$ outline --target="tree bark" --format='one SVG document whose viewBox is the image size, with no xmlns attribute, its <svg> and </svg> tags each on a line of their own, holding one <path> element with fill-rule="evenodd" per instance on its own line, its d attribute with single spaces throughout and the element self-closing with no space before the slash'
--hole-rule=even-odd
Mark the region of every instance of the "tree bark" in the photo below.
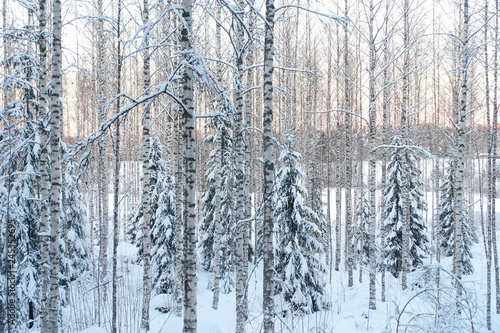
<svg viewBox="0 0 500 333">
<path fill-rule="evenodd" d="M 454 272 L 459 281 L 461 280 L 462 274 L 462 224 L 465 223 L 462 212 L 466 209 L 464 194 L 464 183 L 465 151 L 466 122 L 468 89 L 468 69 L 470 57 L 469 52 L 469 36 L 468 32 L 469 26 L 468 0 L 464 0 L 463 5 L 463 20 L 461 30 L 459 56 L 459 72 L 460 74 L 459 101 L 457 117 L 455 125 L 457 131 L 456 136 L 457 153 L 456 158 L 456 180 L 455 187 L 456 203 L 454 207 L 455 225 L 454 256 L 453 260 L 454 266 Z M 457 299 L 462 293 L 462 288 L 457 280 L 456 285 Z"/>
<path fill-rule="evenodd" d="M 197 313 L 196 308 L 197 304 L 196 283 L 196 212 L 195 207 L 196 173 L 195 134 L 193 92 L 193 72 L 191 68 L 185 67 L 182 77 L 182 89 L 183 141 L 185 149 L 184 164 L 185 171 L 184 176 L 184 209 L 183 213 L 184 221 L 184 326 L 183 333 L 195 333 L 197 330 Z M 182 0 L 182 16 L 184 21 L 181 31 L 181 38 L 180 42 L 184 62 L 190 62 L 190 52 L 192 49 L 192 40 L 189 38 L 192 34 L 192 24 L 193 0 Z"/>
<path fill-rule="evenodd" d="M 50 135 L 51 159 L 51 175 L 50 214 L 51 218 L 50 225 L 50 243 L 49 247 L 50 265 L 49 306 L 47 317 L 47 323 L 48 332 L 59 332 L 59 309 L 60 305 L 59 294 L 59 235 L 61 196 L 61 136 L 60 132 L 62 108 L 62 54 L 61 39 L 62 19 L 61 0 L 54 0 L 53 5 L 53 36 L 52 79 L 53 88 L 51 98 Z"/>
<path fill-rule="evenodd" d="M 351 145 L 352 117 L 350 113 L 350 96 L 349 59 L 349 51 L 348 36 L 349 32 L 346 24 L 344 31 L 344 91 L 345 131 L 345 151 L 346 155 L 345 166 L 345 244 L 345 254 L 346 268 L 348 272 L 348 287 L 353 287 L 353 281 L 354 251 L 354 245 L 352 241 L 353 236 L 352 227 L 353 226 L 352 215 L 352 149 Z M 344 14 L 347 18 L 348 12 L 348 0 L 346 0 Z"/>
<path fill-rule="evenodd" d="M 244 187 L 245 183 L 244 162 L 243 131 L 243 111 L 244 107 L 243 92 L 243 63 L 245 51 L 244 48 L 244 34 L 243 17 L 240 17 L 235 27 L 236 39 L 235 43 L 236 65 L 234 96 L 235 110 L 233 117 L 234 134 L 235 176 L 236 181 L 235 188 L 236 205 L 235 210 L 236 224 L 236 333 L 245 332 L 245 324 L 247 317 L 247 306 L 245 303 L 245 297 L 246 281 L 248 266 L 245 254 L 247 250 L 247 242 L 246 231 L 247 222 L 243 222 L 245 210 L 245 191 Z M 237 9 L 238 13 L 245 13 L 245 1 L 237 0 Z"/>
<path fill-rule="evenodd" d="M 370 38 L 369 45 L 370 49 L 369 54 L 369 114 L 369 140 L 370 148 L 369 161 L 370 169 L 369 167 L 370 177 L 369 175 L 370 199 L 369 244 L 369 266 L 370 270 L 369 275 L 369 307 L 372 311 L 376 309 L 376 288 L 375 284 L 376 274 L 376 260 L 375 237 L 376 215 L 376 87 L 375 76 L 376 54 L 376 50 L 374 30 L 374 9 L 373 0 L 370 0 L 370 7 L 369 38 Z M 361 247 L 361 254 L 363 250 Z"/>
<path fill-rule="evenodd" d="M 48 133 L 46 124 L 48 96 L 47 91 L 47 42 L 45 37 L 46 31 L 47 4 L 45 0 L 39 0 L 39 39 L 38 43 L 39 47 L 40 67 L 39 90 L 40 120 L 39 124 L 41 152 L 40 155 L 40 173 L 41 177 L 40 186 L 41 210 L 40 229 L 39 233 L 40 239 L 40 259 L 41 257 L 40 272 L 41 295 L 40 304 L 40 327 L 42 332 L 48 332 L 48 320 L 47 322 L 48 310 L 49 266 L 49 241 L 50 243 L 48 195 L 49 197 L 50 176 L 48 166 L 48 159 L 49 159 L 47 147 L 48 143 Z"/>
<path fill-rule="evenodd" d="M 407 288 L 407 276 L 409 269 L 408 265 L 410 232 L 409 187 L 409 182 L 407 154 L 406 152 L 403 153 L 402 172 L 402 187 L 401 191 L 402 203 L 402 214 L 401 218 L 402 222 L 402 242 L 401 275 L 401 282 L 403 291 Z M 408 0 L 404 0 L 403 17 L 403 22 L 404 26 L 403 31 L 403 48 L 405 51 L 404 55 L 403 74 L 403 83 L 402 102 L 401 111 L 402 109 L 401 122 L 402 140 L 403 145 L 408 145 L 408 132 L 409 126 L 408 122 L 409 86 L 409 38 L 409 20 L 408 16 L 409 6 Z"/>
<path fill-rule="evenodd" d="M 156 177 L 152 177 L 152 173 L 150 160 L 150 146 L 151 140 L 150 136 L 151 124 L 150 102 L 146 102 L 143 109 L 142 125 L 143 135 L 143 163 L 142 165 L 143 179 L 142 203 L 143 217 L 143 297 L 141 325 L 142 330 L 149 332 L 149 312 L 151 293 L 151 255 L 150 251 L 151 245 L 151 227 L 155 218 L 155 213 L 152 209 L 151 194 L 154 188 Z M 143 65 L 143 87 L 145 91 L 149 90 L 151 77 L 150 70 L 149 36 L 144 36 Z M 148 0 L 143 0 L 143 13 L 142 17 L 144 26 L 149 23 L 149 7 Z"/>
<path fill-rule="evenodd" d="M 115 143 L 115 162 L 114 185 L 114 201 L 113 224 L 113 232 L 112 277 L 112 333 L 118 333 L 117 310 L 117 261 L 118 259 L 117 254 L 119 230 L 119 202 L 120 170 L 120 121 L 118 120 L 116 124 Z M 121 0 L 118 0 L 117 19 L 117 76 L 116 97 L 121 93 L 121 72 L 122 68 L 121 47 L 121 14 L 122 4 Z M 118 114 L 120 110 L 120 98 L 116 102 L 116 114 Z"/>
<path fill-rule="evenodd" d="M 273 61 L 274 55 L 274 23 L 275 9 L 274 0 L 266 0 L 266 15 L 265 32 L 264 55 L 264 78 L 263 97 L 264 101 L 263 122 L 263 160 L 264 164 L 263 173 L 263 198 L 264 202 L 263 213 L 263 299 L 263 310 L 264 314 L 263 323 L 263 333 L 274 333 L 274 319 L 275 315 L 274 302 L 274 262 L 273 241 L 274 213 L 273 198 L 274 168 L 273 125 L 273 75 L 274 65 Z"/>
</svg>

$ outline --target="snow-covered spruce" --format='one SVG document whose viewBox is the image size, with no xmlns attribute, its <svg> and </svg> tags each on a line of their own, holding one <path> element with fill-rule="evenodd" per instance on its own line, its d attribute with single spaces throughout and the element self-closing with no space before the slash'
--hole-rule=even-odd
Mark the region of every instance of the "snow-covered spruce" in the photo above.
<svg viewBox="0 0 500 333">
<path fill-rule="evenodd" d="M 356 211 L 356 229 L 354 241 L 356 241 L 357 245 L 356 247 L 359 261 L 359 265 L 364 267 L 368 267 L 369 262 L 368 261 L 370 253 L 369 238 L 370 209 L 370 204 L 367 198 L 364 189 L 357 200 Z M 360 277 L 361 280 L 361 274 Z"/>
<path fill-rule="evenodd" d="M 174 271 L 175 267 L 174 259 L 175 249 L 175 185 L 170 164 L 163 160 L 162 145 L 157 137 L 152 137 L 150 141 L 149 162 L 153 167 L 148 169 L 155 171 L 150 173 L 150 178 L 155 178 L 155 185 L 151 193 L 151 219 L 150 223 L 151 237 L 151 248 L 153 280 L 153 286 L 157 293 L 169 293 L 173 292 L 173 286 L 175 279 Z M 143 237 L 142 228 L 143 224 L 142 195 L 135 213 L 129 216 L 128 236 L 128 240 L 135 244 L 138 249 L 137 262 L 141 262 L 143 257 Z"/>
<path fill-rule="evenodd" d="M 91 270 L 91 258 L 89 234 L 87 228 L 88 224 L 87 209 L 84 203 L 79 189 L 80 185 L 76 174 L 77 170 L 77 165 L 71 161 L 66 165 L 66 170 L 64 198 L 63 204 L 64 208 L 64 221 L 66 228 L 66 236 L 63 238 L 66 239 L 66 255 L 65 259 L 68 264 L 68 269 L 67 274 L 70 281 L 73 281 L 82 276 L 82 273 Z"/>
<path fill-rule="evenodd" d="M 385 263 L 387 270 L 391 272 L 394 277 L 398 277 L 402 267 L 402 208 L 402 170 L 403 154 L 406 154 L 406 159 L 408 162 L 406 169 L 408 172 L 410 193 L 409 194 L 410 211 L 409 260 L 410 267 L 414 268 L 420 266 L 428 251 L 428 239 L 426 235 L 426 226 L 422 215 L 422 211 L 427 209 L 427 204 L 422 190 L 423 182 L 421 179 L 421 172 L 418 166 L 418 162 L 419 158 L 409 149 L 403 147 L 400 136 L 395 136 L 392 143 L 393 148 L 391 158 L 387 166 L 387 186 L 383 193 L 384 211 L 385 220 L 383 226 L 385 229 Z"/>
<path fill-rule="evenodd" d="M 276 287 L 275 292 L 284 302 L 277 301 L 276 304 L 284 304 L 280 310 L 285 314 L 289 311 L 295 314 L 307 314 L 326 308 L 328 304 L 324 296 L 325 292 L 325 277 L 326 269 L 323 260 L 323 246 L 320 240 L 319 216 L 304 204 L 304 200 L 307 195 L 306 189 L 298 183 L 306 177 L 299 165 L 301 157 L 300 153 L 293 151 L 294 135 L 291 131 L 286 136 L 286 141 L 279 158 L 280 168 L 277 174 L 276 186 L 277 198 L 275 214 L 276 220 Z"/>
<path fill-rule="evenodd" d="M 34 312 L 38 311 L 40 270 L 39 253 L 40 242 L 38 234 L 40 219 L 40 202 L 37 198 L 36 189 L 40 186 L 37 177 L 40 152 L 39 137 L 34 125 L 32 115 L 28 109 L 21 107 L 18 111 L 25 116 L 26 121 L 22 127 L 13 129 L 9 132 L 0 132 L 0 137 L 7 139 L 0 141 L 0 153 L 5 153 L 9 158 L 8 163 L 2 165 L 0 169 L 0 186 L 0 200 L 3 204 L 4 209 L 0 209 L 0 221 L 7 221 L 7 202 L 10 223 L 16 226 L 14 242 L 15 246 L 15 259 L 17 271 L 15 300 L 18 311 L 17 316 L 16 327 L 22 327 L 27 323 L 31 326 Z M 2 266 L 0 273 L 0 286 L 5 290 L 7 264 Z M 3 247 L 7 240 L 4 227 L 0 239 L 0 243 Z M 16 142 L 12 147 L 9 153 L 9 146 L 12 142 Z M 2 292 L 2 302 L 7 302 Z M 2 252 L 2 262 L 6 262 L 3 257 L 6 253 Z M 13 173 L 19 173 L 14 178 Z M 23 106 L 22 102 L 18 106 Z"/>
<path fill-rule="evenodd" d="M 454 252 L 455 226 L 455 217 L 454 208 L 456 203 L 455 194 L 455 164 L 453 160 L 450 160 L 446 168 L 445 177 L 441 187 L 441 193 L 439 202 L 440 246 L 445 256 L 452 256 Z M 471 249 L 473 242 L 477 242 L 477 238 L 470 226 L 467 211 L 463 210 L 461 213 L 463 217 L 462 230 L 462 273 L 467 275 L 473 273 L 474 271 L 472 264 L 472 256 Z"/>
<path fill-rule="evenodd" d="M 200 238 L 198 254 L 201 267 L 207 271 L 213 271 L 215 263 L 214 262 L 215 255 L 214 251 L 215 237 L 220 237 L 219 251 L 220 253 L 220 261 L 218 264 L 221 281 L 222 292 L 227 294 L 233 290 L 235 286 L 235 281 L 233 261 L 233 256 L 235 248 L 234 233 L 234 216 L 233 212 L 234 202 L 233 190 L 234 180 L 234 176 L 232 154 L 232 137 L 230 131 L 229 123 L 224 123 L 219 119 L 214 119 L 215 126 L 216 130 L 206 138 L 206 142 L 210 142 L 214 144 L 214 148 L 211 152 L 207 163 L 209 166 L 205 174 L 207 189 L 202 199 L 202 217 L 200 221 Z M 216 176 L 220 177 L 220 218 L 217 222 L 214 215 L 216 195 Z M 215 235 L 216 223 L 221 223 L 219 235 Z M 210 288 L 212 285 L 213 281 L 210 282 Z"/>
</svg>

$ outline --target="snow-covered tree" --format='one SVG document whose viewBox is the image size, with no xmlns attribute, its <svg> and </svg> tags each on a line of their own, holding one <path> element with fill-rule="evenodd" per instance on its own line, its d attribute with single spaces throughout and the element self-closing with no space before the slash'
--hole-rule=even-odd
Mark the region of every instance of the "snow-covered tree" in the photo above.
<svg viewBox="0 0 500 333">
<path fill-rule="evenodd" d="M 455 164 L 453 160 L 450 160 L 446 168 L 445 177 L 441 187 L 441 193 L 439 203 L 439 222 L 440 226 L 439 230 L 440 244 L 442 251 L 445 256 L 452 256 L 454 252 L 455 222 L 455 215 L 454 211 L 456 203 L 455 192 Z M 477 240 L 469 224 L 468 215 L 466 210 L 461 211 L 462 217 L 462 245 L 462 274 L 472 274 L 473 272 L 471 247 L 473 242 Z"/>
<path fill-rule="evenodd" d="M 150 141 L 149 162 L 151 166 L 150 170 L 155 171 L 150 173 L 150 178 L 155 179 L 155 185 L 150 193 L 152 216 L 151 224 L 150 228 L 151 232 L 151 256 L 153 285 L 157 293 L 172 293 L 175 280 L 175 229 L 176 221 L 175 214 L 176 210 L 175 203 L 175 183 L 171 166 L 168 162 L 163 159 L 163 146 L 157 137 L 152 137 Z M 129 215 L 127 235 L 129 241 L 136 245 L 138 251 L 137 262 L 141 262 L 143 258 L 143 214 L 142 195 L 135 212 Z"/>
<path fill-rule="evenodd" d="M 87 229 L 88 223 L 87 210 L 80 192 L 80 183 L 77 174 L 77 166 L 74 162 L 70 161 L 66 168 L 64 199 L 64 222 L 66 226 L 66 259 L 69 264 L 68 278 L 71 281 L 75 280 L 85 272 L 91 270 L 91 252 L 89 234 Z"/>
<path fill-rule="evenodd" d="M 409 194 L 410 212 L 409 258 L 410 267 L 416 267 L 422 264 L 422 260 L 428 251 L 428 239 L 426 233 L 426 228 L 421 211 L 427 210 L 427 204 L 422 190 L 423 182 L 420 178 L 421 172 L 418 167 L 418 157 L 409 149 L 402 146 L 402 142 L 400 136 L 395 136 L 392 143 L 393 148 L 391 159 L 387 166 L 387 187 L 384 191 L 383 195 L 384 205 L 384 215 L 386 218 L 383 225 L 385 229 L 385 264 L 388 270 L 397 278 L 402 268 L 402 228 L 403 224 L 402 217 L 403 202 L 402 198 L 403 160 L 403 154 L 406 154 L 408 176 L 410 192 Z"/>
<path fill-rule="evenodd" d="M 311 313 L 323 309 L 327 304 L 324 296 L 325 288 L 325 278 L 326 268 L 322 259 L 323 249 L 318 215 L 309 207 L 305 205 L 304 201 L 307 195 L 306 189 L 298 183 L 306 178 L 299 165 L 301 155 L 293 150 L 294 134 L 289 131 L 286 138 L 286 142 L 280 155 L 280 168 L 277 174 L 276 186 L 277 196 L 277 202 L 275 211 L 277 240 L 276 251 L 276 285 L 275 294 L 280 295 L 289 307 L 281 310 L 299 314 Z"/>
<path fill-rule="evenodd" d="M 175 192 L 175 183 L 170 164 L 164 161 L 161 152 L 161 147 L 156 139 L 152 141 L 158 152 L 157 184 L 152 197 L 157 199 L 156 209 L 154 222 L 151 228 L 151 245 L 153 280 L 153 285 L 158 293 L 173 293 L 175 280 L 175 225 L 176 221 Z"/>
<path fill-rule="evenodd" d="M 202 218 L 200 222 L 200 234 L 199 253 L 201 265 L 205 270 L 210 271 L 214 270 L 214 265 L 218 264 L 222 288 L 223 293 L 229 293 L 234 289 L 235 283 L 233 259 L 235 247 L 234 230 L 234 216 L 233 212 L 234 204 L 234 197 L 233 193 L 234 177 L 232 155 L 232 139 L 228 124 L 220 124 L 214 132 L 206 138 L 206 142 L 213 142 L 215 146 L 211 152 L 207 163 L 210 165 L 206 172 L 205 177 L 207 184 L 207 190 L 202 199 Z M 216 177 L 220 177 L 219 194 L 220 205 L 219 218 L 217 221 L 215 215 L 216 195 L 217 188 L 216 181 Z M 219 245 L 220 259 L 220 263 L 214 263 L 215 254 L 214 249 L 216 237 L 220 237 Z M 220 223 L 219 230 L 219 235 L 216 235 L 216 223 Z"/>
<path fill-rule="evenodd" d="M 34 45 L 29 37 L 31 33 L 25 29 L 14 29 L 8 31 L 10 44 L 8 63 L 12 70 L 10 73 L 5 73 L 3 107 L 0 111 L 0 119 L 2 119 L 2 128 L 0 132 L 0 220 L 3 225 L 0 229 L 0 244 L 2 251 L 1 263 L 6 263 L 5 244 L 8 240 L 10 247 L 15 249 L 15 265 L 2 265 L 0 272 L 0 287 L 5 290 L 7 269 L 16 270 L 15 297 L 0 295 L 0 311 L 4 311 L 3 303 L 15 301 L 17 310 L 15 326 L 24 328 L 27 322 L 30 329 L 33 325 L 39 302 L 40 262 L 40 239 L 39 235 L 41 207 L 37 190 L 39 189 L 40 137 L 36 124 L 38 116 L 38 104 L 36 98 L 36 91 L 34 83 L 40 74 Z M 7 240 L 7 226 L 15 226 L 14 239 Z M 15 331 L 14 326 L 9 326 L 9 330 Z"/>
<path fill-rule="evenodd" d="M 369 262 L 368 261 L 370 253 L 369 239 L 370 207 L 370 203 L 363 191 L 357 201 L 356 210 L 356 233 L 357 247 L 356 245 L 359 261 L 360 266 L 366 266 Z M 360 267 L 360 271 L 362 268 Z M 361 280 L 361 273 L 360 278 Z"/>
</svg>

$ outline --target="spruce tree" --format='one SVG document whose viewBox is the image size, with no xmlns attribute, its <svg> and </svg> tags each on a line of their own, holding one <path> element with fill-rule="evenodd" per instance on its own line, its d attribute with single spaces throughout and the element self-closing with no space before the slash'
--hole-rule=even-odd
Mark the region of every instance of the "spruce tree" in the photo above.
<svg viewBox="0 0 500 333">
<path fill-rule="evenodd" d="M 88 225 L 87 210 L 80 192 L 80 182 L 76 174 L 77 166 L 74 162 L 70 161 L 66 168 L 66 175 L 65 179 L 66 187 L 64 193 L 64 222 L 66 225 L 67 239 L 66 248 L 67 258 L 69 265 L 68 280 L 73 281 L 82 276 L 83 273 L 91 270 L 91 252 L 89 236 L 87 227 Z"/>
<path fill-rule="evenodd" d="M 7 82 L 5 88 L 17 89 L 19 100 L 5 101 L 5 106 L 0 112 L 0 117 L 5 121 L 0 136 L 0 173 L 0 220 L 2 224 L 0 238 L 0 243 L 2 251 L 2 263 L 7 263 L 4 251 L 7 235 L 4 226 L 15 226 L 14 241 L 9 245 L 15 248 L 15 267 L 9 267 L 3 264 L 0 270 L 0 287 L 5 291 L 7 268 L 16 270 L 15 299 L 17 309 L 15 326 L 22 330 L 33 327 L 35 316 L 39 302 L 40 262 L 40 239 L 39 235 L 41 207 L 38 195 L 39 184 L 40 138 L 36 125 L 37 107 L 35 91 L 33 83 L 38 69 L 37 64 L 33 62 L 33 50 L 29 44 L 23 45 L 27 40 L 24 32 L 20 31 L 12 35 L 15 52 L 10 59 L 11 64 L 14 69 L 12 76 L 6 78 Z M 0 298 L 2 303 L 15 300 L 9 296 L 8 301 L 3 292 Z M 8 210 L 10 216 L 5 216 Z"/>
<path fill-rule="evenodd" d="M 285 146 L 281 152 L 279 160 L 281 167 L 278 172 L 276 184 L 277 198 L 275 218 L 277 223 L 276 250 L 276 277 L 277 281 L 275 293 L 283 298 L 288 307 L 281 310 L 285 313 L 289 311 L 296 314 L 306 314 L 321 310 L 326 307 L 324 295 L 325 291 L 325 277 L 326 269 L 323 260 L 323 245 L 321 241 L 321 234 L 318 215 L 304 203 L 307 193 L 305 188 L 298 183 L 306 178 L 299 165 L 301 155 L 297 152 L 293 151 L 294 133 L 288 132 L 286 138 Z"/>
<path fill-rule="evenodd" d="M 170 164 L 163 160 L 161 148 L 156 138 L 152 140 L 153 146 L 157 151 L 158 160 L 157 177 L 157 184 L 152 197 L 157 198 L 156 217 L 151 228 L 151 248 L 153 268 L 153 283 L 157 293 L 173 293 L 175 280 L 175 246 L 176 242 L 175 237 L 176 212 L 175 199 L 175 183 Z"/>
<path fill-rule="evenodd" d="M 216 227 L 216 223 L 221 223 L 220 228 L 220 242 L 219 246 L 220 256 L 219 270 L 220 270 L 222 293 L 230 293 L 234 288 L 235 282 L 233 259 L 235 242 L 234 235 L 234 216 L 233 212 L 234 204 L 234 196 L 232 191 L 234 184 L 234 177 L 232 155 L 232 139 L 229 124 L 219 119 L 214 121 L 217 125 L 215 131 L 206 138 L 206 142 L 214 143 L 214 148 L 211 152 L 207 163 L 209 166 L 205 174 L 207 189 L 202 199 L 202 218 L 200 222 L 200 233 L 199 254 L 202 267 L 207 271 L 213 271 L 214 249 L 214 240 Z M 220 221 L 215 221 L 214 217 L 216 182 L 216 173 L 220 172 Z M 217 160 L 222 156 L 220 163 L 221 170 L 217 170 Z M 216 123 L 221 121 L 221 125 Z"/>
<path fill-rule="evenodd" d="M 357 251 L 359 258 L 359 264 L 363 266 L 368 265 L 368 260 L 370 252 L 369 239 L 370 208 L 370 203 L 366 197 L 364 189 L 357 201 L 356 210 L 356 229 Z"/>
<path fill-rule="evenodd" d="M 409 164 L 405 167 L 408 172 L 410 193 L 409 192 L 410 215 L 410 220 L 409 251 L 410 257 L 409 262 L 411 267 L 417 267 L 421 265 L 428 251 L 428 239 L 426 235 L 426 228 L 422 213 L 423 210 L 427 210 L 427 204 L 422 190 L 423 182 L 420 178 L 421 172 L 418 167 L 418 157 L 409 149 L 403 146 L 400 136 L 395 136 L 392 143 L 393 148 L 391 158 L 387 166 L 387 187 L 383 192 L 384 212 L 385 220 L 383 226 L 385 229 L 385 264 L 388 270 L 397 278 L 402 268 L 402 208 L 403 199 L 401 194 L 403 174 L 402 170 L 403 154 L 406 154 L 406 160 Z"/>
<path fill-rule="evenodd" d="M 454 208 L 456 203 L 455 194 L 455 164 L 453 160 L 450 160 L 446 168 L 444 181 L 441 186 L 441 193 L 439 203 L 440 246 L 445 256 L 452 256 L 454 252 L 455 218 Z M 463 217 L 462 230 L 462 273 L 467 275 L 473 273 L 471 246 L 477 240 L 470 226 L 467 212 L 465 210 L 461 212 Z"/>
</svg>

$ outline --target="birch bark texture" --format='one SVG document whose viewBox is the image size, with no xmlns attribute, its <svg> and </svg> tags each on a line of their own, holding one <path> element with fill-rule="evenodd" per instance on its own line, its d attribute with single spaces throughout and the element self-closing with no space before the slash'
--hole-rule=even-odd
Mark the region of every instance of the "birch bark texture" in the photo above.
<svg viewBox="0 0 500 333">
<path fill-rule="evenodd" d="M 48 101 L 47 86 L 47 41 L 45 37 L 46 33 L 47 17 L 47 4 L 46 0 L 39 0 L 39 38 L 38 40 L 40 64 L 39 93 L 40 121 L 39 120 L 40 142 L 41 149 L 40 156 L 40 173 L 41 177 L 40 186 L 41 210 L 41 216 L 39 233 L 40 237 L 40 254 L 41 262 L 40 266 L 41 290 L 40 319 L 41 327 L 41 331 L 46 332 L 48 329 L 47 325 L 48 305 L 49 267 L 49 244 L 50 240 L 49 235 L 49 202 L 48 198 L 49 194 L 50 176 L 48 166 L 48 155 L 47 106 Z"/>
<path fill-rule="evenodd" d="M 468 69 L 470 60 L 469 55 L 469 9 L 468 0 L 464 0 L 463 5 L 463 12 L 461 34 L 459 41 L 459 70 L 460 75 L 459 88 L 459 108 L 455 122 L 456 134 L 456 169 L 455 186 L 456 204 L 454 208 L 455 223 L 454 230 L 455 234 L 453 263 L 454 271 L 459 281 L 462 276 L 462 224 L 466 222 L 462 213 L 465 208 L 464 187 L 465 151 L 466 122 L 468 91 Z M 462 288 L 458 280 L 455 285 L 458 299 L 462 293 Z"/>
<path fill-rule="evenodd" d="M 274 27 L 275 7 L 274 0 L 266 0 L 265 32 L 264 55 L 264 72 L 263 97 L 264 101 L 263 120 L 263 160 L 264 164 L 263 169 L 263 198 L 264 202 L 263 211 L 263 309 L 264 313 L 263 320 L 263 333 L 274 333 L 274 319 L 275 315 L 274 302 L 274 269 L 273 232 L 274 217 L 273 194 L 274 172 L 275 166 L 273 140 L 273 97 L 274 45 Z"/>
<path fill-rule="evenodd" d="M 112 274 L 112 333 L 118 333 L 117 310 L 117 292 L 118 288 L 117 281 L 117 265 L 118 257 L 117 253 L 118 245 L 119 223 L 119 205 L 120 173 L 120 120 L 118 119 L 116 124 L 115 143 L 114 151 L 115 159 L 114 188 L 113 190 L 114 196 L 113 227 Z M 117 74 L 116 96 L 118 96 L 121 92 L 121 72 L 122 68 L 121 45 L 121 19 L 122 1 L 118 0 L 117 17 L 117 69 L 116 76 Z M 118 114 L 120 110 L 120 98 L 117 99 L 115 113 Z"/>
<path fill-rule="evenodd" d="M 141 329 L 147 333 L 149 330 L 149 309 L 151 294 L 151 255 L 150 251 L 151 245 L 151 234 L 150 229 L 156 214 L 152 211 L 151 194 L 154 187 L 156 178 L 152 176 L 152 171 L 153 164 L 149 160 L 151 141 L 150 135 L 151 127 L 151 121 L 150 102 L 146 102 L 143 108 L 142 126 L 143 134 L 143 162 L 142 166 L 143 178 L 143 189 L 142 193 L 143 203 L 142 209 L 143 213 L 143 299 L 142 307 Z M 143 41 L 143 88 L 146 92 L 150 87 L 150 65 L 149 36 L 145 35 Z M 143 10 L 142 17 L 144 26 L 149 23 L 149 5 L 148 0 L 143 0 Z"/>
<path fill-rule="evenodd" d="M 183 262 L 184 270 L 184 322 L 183 333 L 195 333 L 197 330 L 197 319 L 196 270 L 196 215 L 195 206 L 196 176 L 195 131 L 195 122 L 193 96 L 193 71 L 189 64 L 191 59 L 192 47 L 192 26 L 193 0 L 182 0 L 182 23 L 180 40 L 180 44 L 182 52 L 182 60 L 184 63 L 184 70 L 182 76 L 182 106 L 184 157 L 184 189 L 183 194 L 184 208 L 183 212 L 184 224 L 184 258 Z"/>
<path fill-rule="evenodd" d="M 243 131 L 243 111 L 244 107 L 243 90 L 243 69 L 245 53 L 245 37 L 244 16 L 246 4 L 243 0 L 237 0 L 236 3 L 237 12 L 240 17 L 235 17 L 236 22 L 235 29 L 236 37 L 235 46 L 236 64 L 234 80 L 235 87 L 234 94 L 235 111 L 233 116 L 234 136 L 235 171 L 236 187 L 235 185 L 236 209 L 235 214 L 237 226 L 236 227 L 236 333 L 243 333 L 245 330 L 245 322 L 247 318 L 248 307 L 246 303 L 245 294 L 248 266 L 245 254 L 248 242 L 246 234 L 247 226 L 247 222 L 242 222 L 245 218 L 245 175 Z"/>
<path fill-rule="evenodd" d="M 60 133 L 62 109 L 62 48 L 61 41 L 62 17 L 61 0 L 54 0 L 53 5 L 53 36 L 52 77 L 52 84 L 53 88 L 51 97 L 50 136 L 51 160 L 51 170 L 50 215 L 50 243 L 49 247 L 50 265 L 49 304 L 47 319 L 47 326 L 48 332 L 59 333 L 59 309 L 60 305 L 59 294 L 59 234 L 61 199 L 61 133 Z"/>
</svg>

